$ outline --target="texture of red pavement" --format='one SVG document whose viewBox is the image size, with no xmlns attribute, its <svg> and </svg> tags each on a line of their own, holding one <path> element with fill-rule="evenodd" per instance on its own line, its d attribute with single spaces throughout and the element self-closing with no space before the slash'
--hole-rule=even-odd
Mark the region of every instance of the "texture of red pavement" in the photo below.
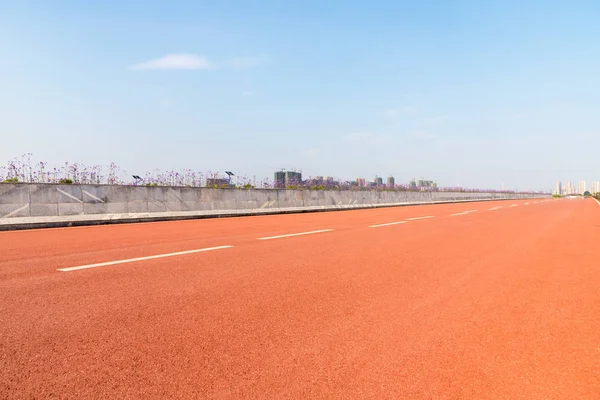
<svg viewBox="0 0 600 400">
<path fill-rule="evenodd" d="M 563 200 L 524 205 L 525 201 L 437 205 L 342 212 L 8 232 L 0 232 L 0 398 L 13 399 L 49 398 L 96 399 L 228 398 L 517 399 L 600 399 L 600 278 L 596 254 L 600 236 L 600 207 L 592 200 Z M 56 271 L 60 268 L 225 245 L 233 248 L 67 272 Z M 326 233 L 261 241 L 256 238 L 332 228 Z M 435 217 L 377 228 L 367 227 L 421 216 Z M 468 210 L 479 210 L 466 215 L 450 216 Z"/>
</svg>

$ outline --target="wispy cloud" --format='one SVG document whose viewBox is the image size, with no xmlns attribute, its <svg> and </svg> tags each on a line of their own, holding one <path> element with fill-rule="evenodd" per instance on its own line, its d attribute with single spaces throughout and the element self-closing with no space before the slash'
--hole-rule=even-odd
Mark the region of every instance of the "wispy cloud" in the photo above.
<svg viewBox="0 0 600 400">
<path fill-rule="evenodd" d="M 193 54 L 169 54 L 169 55 L 156 59 L 147 61 L 131 66 L 130 69 L 135 70 L 187 70 L 210 69 L 217 68 L 217 65 L 209 61 L 204 57 Z"/>
<path fill-rule="evenodd" d="M 244 69 L 254 67 L 260 65 L 262 61 L 259 57 L 237 57 L 229 60 L 224 64 L 228 67 L 235 69 Z"/>
</svg>

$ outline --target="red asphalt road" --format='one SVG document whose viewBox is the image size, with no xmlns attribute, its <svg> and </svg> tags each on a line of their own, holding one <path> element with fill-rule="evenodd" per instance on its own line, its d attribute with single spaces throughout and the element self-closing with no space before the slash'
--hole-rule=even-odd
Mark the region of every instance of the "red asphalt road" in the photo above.
<svg viewBox="0 0 600 400">
<path fill-rule="evenodd" d="M 339 212 L 6 232 L 0 232 L 0 399 L 61 398 L 82 399 L 243 398 L 502 399 L 600 399 L 600 267 L 596 257 L 600 234 L 600 206 L 592 199 L 542 202 L 512 201 L 419 206 Z M 64 272 L 56 269 L 225 245 L 233 248 Z M 324 229 L 329 232 L 267 240 L 257 238 Z M 375 228 L 368 227 L 422 216 L 435 217 Z M 450 216 L 468 210 L 479 210 L 469 214 Z"/>
</svg>

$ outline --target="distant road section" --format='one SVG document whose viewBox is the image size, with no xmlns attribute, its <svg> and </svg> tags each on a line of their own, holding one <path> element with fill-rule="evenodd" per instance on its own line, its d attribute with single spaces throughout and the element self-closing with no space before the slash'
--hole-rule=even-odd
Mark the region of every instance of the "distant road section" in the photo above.
<svg viewBox="0 0 600 400">
<path fill-rule="evenodd" d="M 593 199 L 578 201 L 542 199 L 436 205 L 307 214 L 66 228 L 0 233 L 0 399 L 60 398 L 89 399 L 143 398 L 270 399 L 574 399 L 597 398 L 600 391 L 600 268 L 597 255 L 600 241 L 600 209 Z"/>
</svg>

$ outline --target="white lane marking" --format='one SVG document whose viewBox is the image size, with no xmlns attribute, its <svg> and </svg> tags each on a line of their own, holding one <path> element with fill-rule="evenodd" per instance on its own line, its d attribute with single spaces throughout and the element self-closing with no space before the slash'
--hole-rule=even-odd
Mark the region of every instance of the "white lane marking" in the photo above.
<svg viewBox="0 0 600 400">
<path fill-rule="evenodd" d="M 114 261 L 78 266 L 58 269 L 58 271 L 65 272 L 69 272 L 79 270 L 113 265 L 118 264 L 128 263 L 153 259 L 176 256 L 189 254 L 223 249 L 234 247 L 226 244 L 226 246 L 222 246 L 207 248 L 184 251 L 171 253 L 162 254 L 151 256 L 141 257 Z"/>
<path fill-rule="evenodd" d="M 312 231 L 307 232 L 295 233 L 291 234 L 287 234 L 275 236 L 258 238 L 258 240 L 266 240 L 282 238 L 297 236 L 313 234 L 328 232 L 333 231 L 333 229 L 326 229 L 322 230 Z"/>
<path fill-rule="evenodd" d="M 29 204 L 27 204 L 7 214 L 0 218 L 7 218 L 12 216 L 28 208 L 29 206 Z"/>
<path fill-rule="evenodd" d="M 407 223 L 407 221 L 400 221 L 396 222 L 386 223 L 374 225 L 368 226 L 370 228 L 374 228 L 386 226 L 401 224 Z"/>
<path fill-rule="evenodd" d="M 408 221 L 420 220 L 423 219 L 428 219 L 436 217 L 434 216 L 423 216 L 419 217 L 415 217 L 405 219 Z"/>
<path fill-rule="evenodd" d="M 57 191 L 70 198 L 80 203 L 83 203 L 83 201 L 72 195 L 58 188 L 57 187 Z"/>
<path fill-rule="evenodd" d="M 479 210 L 471 210 L 467 211 L 459 213 L 451 214 L 451 216 L 455 216 L 466 215 L 470 213 L 476 212 Z"/>
<path fill-rule="evenodd" d="M 523 204 L 526 206 L 530 204 L 527 202 Z"/>
<path fill-rule="evenodd" d="M 518 205 L 519 204 L 514 204 L 509 207 L 517 207 Z"/>
<path fill-rule="evenodd" d="M 499 206 L 495 207 L 488 209 L 490 211 L 497 210 L 501 208 L 502 208 L 502 206 Z"/>
<path fill-rule="evenodd" d="M 600 200 L 599 202 L 596 198 L 592 197 L 596 202 L 600 207 Z"/>
</svg>

